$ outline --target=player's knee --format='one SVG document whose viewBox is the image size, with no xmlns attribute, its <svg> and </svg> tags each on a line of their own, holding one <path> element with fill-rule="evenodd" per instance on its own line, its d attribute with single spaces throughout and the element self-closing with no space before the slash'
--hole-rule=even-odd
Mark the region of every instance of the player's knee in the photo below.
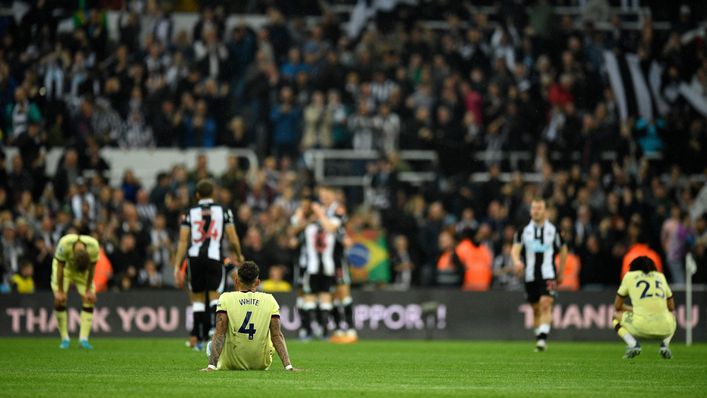
<svg viewBox="0 0 707 398">
<path fill-rule="evenodd" d="M 549 297 L 541 297 L 539 305 L 541 313 L 542 312 L 546 312 L 550 310 L 551 310 L 553 299 Z"/>
</svg>

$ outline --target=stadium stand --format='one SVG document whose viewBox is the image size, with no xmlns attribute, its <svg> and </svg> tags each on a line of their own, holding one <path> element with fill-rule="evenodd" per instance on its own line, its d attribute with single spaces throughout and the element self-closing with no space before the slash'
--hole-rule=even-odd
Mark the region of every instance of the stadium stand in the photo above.
<svg viewBox="0 0 707 398">
<path fill-rule="evenodd" d="M 699 263 L 695 283 L 707 283 L 707 41 L 699 16 L 707 14 L 705 3 L 694 1 L 672 8 L 657 0 L 635 8 L 604 0 L 536 1 L 526 8 L 515 1 L 410 2 L 252 1 L 225 6 L 213 1 L 160 2 L 155 0 L 0 1 L 0 226 L 0 268 L 2 292 L 12 291 L 11 278 L 31 261 L 36 290 L 48 290 L 52 253 L 60 235 L 72 231 L 96 235 L 105 251 L 99 275 L 102 288 L 116 290 L 173 286 L 170 256 L 174 253 L 180 211 L 189 206 L 197 179 L 209 177 L 221 184 L 217 199 L 237 211 L 236 224 L 247 258 L 259 262 L 265 279 L 271 266 L 285 265 L 289 281 L 295 256 L 287 241 L 287 223 L 300 198 L 310 196 L 316 183 L 340 186 L 346 198 L 352 233 L 373 229 L 391 243 L 392 276 L 411 270 L 411 281 L 403 288 L 435 286 L 440 255 L 447 255 L 438 244 L 441 234 L 451 236 L 463 270 L 451 287 L 470 290 L 519 289 L 520 283 L 507 269 L 507 248 L 517 227 L 526 223 L 530 200 L 537 195 L 547 198 L 552 216 L 575 256 L 566 290 L 602 288 L 618 285 L 624 259 L 632 247 L 650 248 L 663 258 L 669 280 L 679 288 L 683 255 L 691 251 Z M 403 253 L 394 241 L 400 236 L 409 242 Z M 393 277 L 375 286 L 396 282 Z"/>
</svg>

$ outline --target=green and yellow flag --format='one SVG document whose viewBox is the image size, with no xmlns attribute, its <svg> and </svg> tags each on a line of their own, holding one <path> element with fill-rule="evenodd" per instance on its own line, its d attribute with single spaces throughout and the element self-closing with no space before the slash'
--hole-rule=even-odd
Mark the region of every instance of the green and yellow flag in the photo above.
<svg viewBox="0 0 707 398">
<path fill-rule="evenodd" d="M 350 265 L 351 276 L 354 283 L 376 282 L 381 283 L 387 283 L 390 278 L 390 263 L 389 256 L 385 234 L 381 231 L 372 229 L 363 231 L 352 236 L 353 244 L 348 253 L 347 257 Z"/>
</svg>

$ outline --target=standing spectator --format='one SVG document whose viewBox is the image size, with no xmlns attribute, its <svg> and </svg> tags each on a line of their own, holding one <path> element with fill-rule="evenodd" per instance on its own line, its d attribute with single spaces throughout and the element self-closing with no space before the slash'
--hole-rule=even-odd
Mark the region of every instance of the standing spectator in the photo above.
<svg viewBox="0 0 707 398">
<path fill-rule="evenodd" d="M 462 276 L 464 273 L 464 267 L 455 251 L 456 243 L 453 233 L 447 230 L 443 230 L 439 235 L 438 242 L 439 255 L 437 259 L 435 280 L 437 286 L 448 287 L 457 287 L 461 286 L 462 280 Z"/>
<path fill-rule="evenodd" d="M 139 253 L 136 247 L 136 240 L 134 235 L 130 233 L 126 233 L 121 237 L 119 247 L 109 256 L 113 269 L 112 285 L 117 286 L 121 285 L 123 278 L 128 277 L 134 286 L 139 272 L 143 267 L 144 263 L 144 259 Z"/>
<path fill-rule="evenodd" d="M 214 79 L 221 79 L 225 77 L 227 72 L 226 64 L 228 57 L 228 51 L 225 45 L 220 42 L 219 35 L 214 27 L 208 26 L 204 28 L 201 40 L 197 39 L 194 45 L 194 49 L 195 59 L 200 69 L 203 76 L 207 76 Z"/>
<path fill-rule="evenodd" d="M 10 276 L 18 272 L 21 264 L 21 258 L 27 254 L 27 249 L 23 246 L 21 241 L 17 237 L 15 224 L 11 221 L 5 221 L 3 224 L 3 232 L 2 237 L 0 240 L 0 253 L 2 256 L 2 261 L 4 272 L 4 278 L 2 282 L 3 285 L 7 286 Z"/>
<path fill-rule="evenodd" d="M 401 128 L 401 123 L 400 118 L 396 113 L 392 112 L 390 105 L 387 103 L 382 103 L 379 108 L 379 115 L 374 119 L 374 123 L 379 129 L 381 133 L 381 148 L 384 153 L 387 154 L 398 152 L 399 148 L 399 139 Z"/>
<path fill-rule="evenodd" d="M 158 270 L 162 271 L 163 277 L 165 279 L 169 278 L 169 275 L 172 274 L 170 266 L 172 264 L 171 259 L 171 254 L 173 243 L 169 233 L 166 229 L 166 220 L 164 214 L 157 214 L 153 224 L 149 231 L 150 237 L 150 243 L 148 247 L 148 256 L 154 263 Z"/>
<path fill-rule="evenodd" d="M 208 114 L 208 110 L 206 102 L 202 99 L 196 101 L 194 116 L 187 116 L 184 121 L 184 145 L 187 147 L 211 148 L 215 146 L 217 137 L 216 127 L 216 123 L 213 117 Z"/>
<path fill-rule="evenodd" d="M 324 95 L 321 91 L 315 91 L 312 96 L 312 103 L 305 108 L 303 113 L 304 123 L 304 133 L 302 138 L 301 149 L 305 151 L 312 148 L 316 149 L 329 148 L 332 146 L 332 136 L 331 138 L 332 125 L 331 114 L 326 111 Z"/>
<path fill-rule="evenodd" d="M 352 134 L 353 138 L 353 150 L 368 151 L 378 149 L 379 137 L 374 121 L 370 113 L 369 104 L 365 99 L 358 102 L 357 113 L 349 118 L 348 127 Z"/>
<path fill-rule="evenodd" d="M 152 225 L 156 217 L 157 213 L 157 209 L 154 204 L 150 203 L 148 194 L 145 190 L 141 188 L 137 193 L 136 200 L 136 208 L 140 221 L 144 225 Z"/>
<path fill-rule="evenodd" d="M 285 86 L 280 90 L 280 105 L 275 107 L 272 111 L 270 117 L 273 128 L 273 144 L 275 155 L 279 157 L 287 156 L 291 158 L 297 158 L 297 145 L 300 137 L 301 121 L 300 110 L 294 103 L 294 98 L 292 88 Z"/>
<path fill-rule="evenodd" d="M 71 205 L 75 220 L 84 221 L 85 216 L 87 218 L 85 221 L 92 222 L 96 219 L 97 212 L 96 200 L 93 194 L 88 188 L 86 181 L 82 176 L 76 179 L 76 190 L 74 194 L 71 198 Z M 84 206 L 88 206 L 88 212 L 84 212 Z"/>
<path fill-rule="evenodd" d="M 36 104 L 28 100 L 26 90 L 22 87 L 15 88 L 14 102 L 7 105 L 4 111 L 6 126 L 5 124 L 6 143 L 13 144 L 18 137 L 27 131 L 29 122 L 37 122 L 41 121 L 42 116 Z"/>
<path fill-rule="evenodd" d="M 134 203 L 136 202 L 137 193 L 141 188 L 141 184 L 135 175 L 132 169 L 126 169 L 123 175 L 122 184 L 122 190 L 124 198 L 128 201 Z"/>
<path fill-rule="evenodd" d="M 77 151 L 73 148 L 68 148 L 64 154 L 63 159 L 57 167 L 57 172 L 54 177 L 54 183 L 53 185 L 56 198 L 60 201 L 65 200 L 70 185 L 75 184 L 77 180 L 81 175 L 82 172 L 79 165 Z"/>
<path fill-rule="evenodd" d="M 20 199 L 20 194 L 25 191 L 32 192 L 34 187 L 34 179 L 32 175 L 25 166 L 20 155 L 17 154 L 12 157 L 12 168 L 8 176 L 9 187 L 14 195 L 13 201 L 16 201 Z"/>
</svg>

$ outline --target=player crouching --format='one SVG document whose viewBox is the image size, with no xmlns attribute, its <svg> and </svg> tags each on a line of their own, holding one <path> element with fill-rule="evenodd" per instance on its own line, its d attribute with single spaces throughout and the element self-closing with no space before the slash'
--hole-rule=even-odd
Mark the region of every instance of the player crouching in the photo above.
<svg viewBox="0 0 707 398">
<path fill-rule="evenodd" d="M 631 359 L 641 354 L 641 347 L 636 338 L 661 340 L 659 354 L 666 359 L 673 358 L 669 345 L 676 329 L 676 323 L 674 314 L 675 304 L 672 292 L 663 274 L 657 271 L 655 264 L 649 257 L 641 256 L 632 261 L 630 265 L 630 270 L 624 277 L 617 293 L 614 304 L 616 312 L 613 323 L 614 327 L 618 334 L 627 344 L 624 359 Z M 626 305 L 624 300 L 628 297 L 631 301 L 631 306 Z"/>
</svg>

